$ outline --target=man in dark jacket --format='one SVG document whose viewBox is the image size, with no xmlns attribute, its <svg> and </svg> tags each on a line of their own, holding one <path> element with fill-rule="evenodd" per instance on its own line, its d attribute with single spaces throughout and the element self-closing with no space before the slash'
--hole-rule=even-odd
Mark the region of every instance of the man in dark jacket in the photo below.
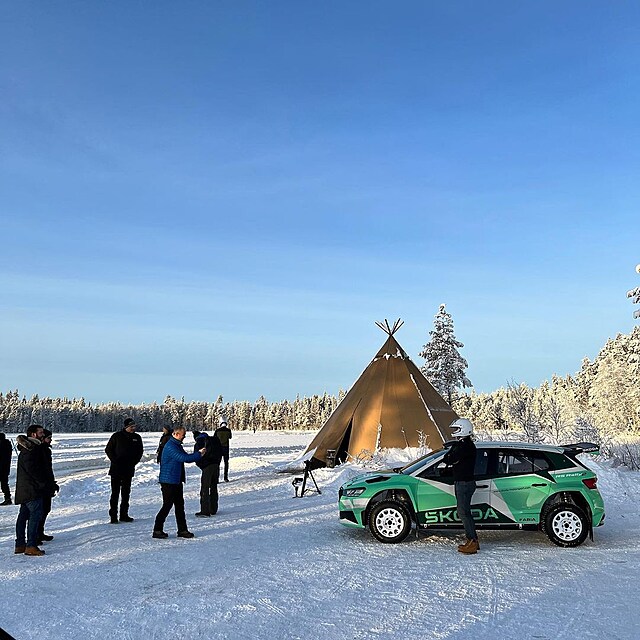
<svg viewBox="0 0 640 640">
<path fill-rule="evenodd" d="M 44 428 L 42 441 L 43 453 L 43 457 L 46 467 L 46 474 L 47 478 L 46 487 L 43 496 L 43 511 L 40 523 L 38 537 L 38 545 L 52 540 L 54 536 L 45 534 L 44 530 L 46 519 L 51 510 L 52 504 L 52 499 L 57 493 L 59 489 L 53 470 L 51 445 L 52 437 L 52 432 Z"/>
<path fill-rule="evenodd" d="M 124 428 L 112 435 L 105 449 L 106 454 L 111 462 L 109 473 L 111 477 L 111 493 L 109 514 L 113 525 L 119 522 L 130 522 L 134 521 L 128 514 L 131 485 L 136 466 L 141 460 L 143 453 L 143 446 L 141 436 L 135 433 L 136 423 L 131 417 L 124 420 Z M 120 516 L 118 521 L 118 503 L 121 495 Z"/>
<path fill-rule="evenodd" d="M 163 539 L 169 537 L 163 530 L 166 518 L 173 507 L 177 525 L 177 536 L 184 538 L 193 538 L 194 534 L 188 531 L 184 506 L 183 487 L 185 480 L 184 462 L 196 462 L 208 453 L 205 448 L 191 454 L 185 452 L 182 445 L 186 432 L 185 427 L 179 426 L 174 429 L 162 452 L 160 467 L 159 481 L 161 485 L 163 504 L 155 519 L 154 528 L 152 535 L 153 538 Z"/>
<path fill-rule="evenodd" d="M 21 506 L 16 523 L 15 554 L 23 553 L 29 556 L 41 556 L 46 553 L 37 547 L 38 530 L 42 514 L 43 497 L 47 484 L 46 462 L 43 455 L 44 448 L 41 441 L 43 437 L 43 428 L 39 425 L 32 425 L 28 428 L 26 436 L 18 435 L 17 440 L 19 453 L 17 467 L 15 502 Z"/>
<path fill-rule="evenodd" d="M 10 489 L 8 480 L 10 472 L 12 453 L 12 447 L 10 442 L 6 437 L 4 433 L 0 433 L 0 489 L 4 496 L 4 501 L 0 503 L 0 506 L 6 506 L 12 504 Z"/>
<path fill-rule="evenodd" d="M 466 537 L 466 542 L 458 546 L 458 551 L 465 554 L 475 554 L 480 549 L 471 509 L 471 500 L 476 488 L 475 477 L 476 448 L 472 439 L 473 425 L 468 419 L 460 418 L 453 422 L 450 428 L 453 437 L 457 439 L 443 459 L 445 463 L 452 465 L 458 515 L 464 526 Z"/>
<path fill-rule="evenodd" d="M 222 455 L 224 459 L 224 481 L 229 482 L 228 474 L 229 464 L 229 442 L 232 437 L 232 433 L 227 423 L 226 417 L 222 416 L 219 419 L 219 426 L 215 431 L 215 435 L 221 443 L 222 449 Z"/>
<path fill-rule="evenodd" d="M 209 517 L 216 514 L 218 509 L 218 485 L 220 468 L 220 464 L 222 457 L 222 447 L 216 435 L 210 436 L 206 433 L 197 431 L 193 431 L 195 440 L 194 451 L 195 452 L 205 449 L 207 454 L 195 463 L 202 470 L 200 496 L 200 511 L 196 513 L 196 517 Z"/>
</svg>

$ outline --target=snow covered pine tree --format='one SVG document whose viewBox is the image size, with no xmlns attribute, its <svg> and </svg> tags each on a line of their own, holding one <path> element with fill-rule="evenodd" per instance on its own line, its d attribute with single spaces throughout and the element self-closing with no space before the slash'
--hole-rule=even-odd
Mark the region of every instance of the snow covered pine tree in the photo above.
<svg viewBox="0 0 640 640">
<path fill-rule="evenodd" d="M 457 350 L 465 346 L 455 338 L 452 316 L 446 312 L 445 304 L 441 304 L 438 312 L 434 318 L 434 329 L 428 333 L 431 337 L 429 342 L 423 346 L 423 350 L 419 355 L 426 360 L 421 369 L 425 376 L 441 395 L 447 399 L 448 403 L 452 403 L 454 391 L 459 388 L 473 386 L 465 374 L 468 364 Z"/>
</svg>

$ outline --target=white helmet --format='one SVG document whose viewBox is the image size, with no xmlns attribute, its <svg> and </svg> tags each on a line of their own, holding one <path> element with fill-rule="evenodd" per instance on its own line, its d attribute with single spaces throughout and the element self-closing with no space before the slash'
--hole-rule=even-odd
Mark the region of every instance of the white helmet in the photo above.
<svg viewBox="0 0 640 640">
<path fill-rule="evenodd" d="M 459 438 L 466 437 L 472 435 L 473 431 L 473 425 L 471 421 L 465 418 L 459 418 L 450 425 L 450 428 L 452 437 Z"/>
</svg>

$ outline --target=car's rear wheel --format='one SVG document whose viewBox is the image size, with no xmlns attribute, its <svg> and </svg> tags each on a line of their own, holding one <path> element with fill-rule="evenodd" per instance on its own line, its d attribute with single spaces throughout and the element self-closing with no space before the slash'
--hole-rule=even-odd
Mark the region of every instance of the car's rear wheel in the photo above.
<svg viewBox="0 0 640 640">
<path fill-rule="evenodd" d="M 384 543 L 398 543 L 405 539 L 411 530 L 411 518 L 409 512 L 405 506 L 398 502 L 392 501 L 383 501 L 374 506 L 369 513 L 368 523 L 371 532 L 375 538 Z"/>
<path fill-rule="evenodd" d="M 560 503 L 550 507 L 546 512 L 544 519 L 544 530 L 552 542 L 557 545 L 563 547 L 576 547 L 583 543 L 588 534 L 589 528 L 588 518 L 582 509 L 576 505 L 571 503 Z"/>
</svg>

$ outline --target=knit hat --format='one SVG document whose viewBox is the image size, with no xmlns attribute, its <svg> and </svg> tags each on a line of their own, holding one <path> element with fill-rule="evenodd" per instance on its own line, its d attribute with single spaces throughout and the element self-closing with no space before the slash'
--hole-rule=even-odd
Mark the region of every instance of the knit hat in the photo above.
<svg viewBox="0 0 640 640">
<path fill-rule="evenodd" d="M 133 419 L 129 417 L 124 420 L 124 427 L 126 428 L 128 427 L 136 424 L 134 419 Z"/>
</svg>

